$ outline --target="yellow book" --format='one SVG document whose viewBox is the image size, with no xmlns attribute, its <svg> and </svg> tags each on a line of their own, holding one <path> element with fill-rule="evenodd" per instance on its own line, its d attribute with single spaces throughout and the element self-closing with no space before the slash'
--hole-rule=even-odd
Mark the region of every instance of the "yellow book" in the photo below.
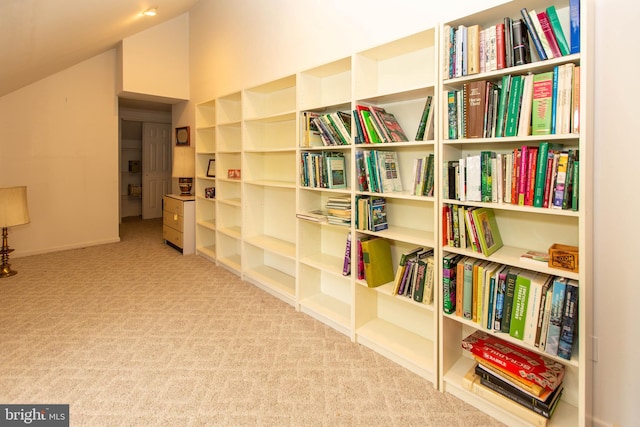
<svg viewBox="0 0 640 427">
<path fill-rule="evenodd" d="M 394 281 L 394 273 L 389 240 L 377 237 L 369 240 L 362 241 L 362 252 L 364 265 L 365 277 L 368 287 L 376 287 Z"/>
</svg>

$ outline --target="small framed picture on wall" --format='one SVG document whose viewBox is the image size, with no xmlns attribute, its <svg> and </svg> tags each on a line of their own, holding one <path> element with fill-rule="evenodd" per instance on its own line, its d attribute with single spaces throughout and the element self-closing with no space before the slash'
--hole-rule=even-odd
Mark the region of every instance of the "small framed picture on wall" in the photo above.
<svg viewBox="0 0 640 427">
<path fill-rule="evenodd" d="M 184 127 L 180 127 L 175 129 L 176 133 L 176 146 L 189 146 L 190 144 L 190 129 L 189 125 Z"/>
</svg>

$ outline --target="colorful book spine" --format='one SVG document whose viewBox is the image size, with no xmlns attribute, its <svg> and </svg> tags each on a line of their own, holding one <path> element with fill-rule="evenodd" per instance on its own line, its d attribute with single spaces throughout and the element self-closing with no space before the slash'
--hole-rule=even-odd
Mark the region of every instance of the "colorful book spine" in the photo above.
<svg viewBox="0 0 640 427">
<path fill-rule="evenodd" d="M 350 231 L 347 235 L 346 242 L 344 258 L 343 265 L 343 269 L 342 273 L 345 277 L 346 276 L 350 275 L 351 271 L 351 245 L 352 239 L 351 240 L 351 235 Z"/>
<path fill-rule="evenodd" d="M 569 19 L 570 17 L 570 38 L 571 54 L 575 54 L 580 52 L 580 0 L 570 0 L 569 4 L 570 8 Z"/>
<path fill-rule="evenodd" d="M 578 289 L 578 282 L 574 280 L 569 280 L 567 283 L 563 313 L 562 318 L 562 323 L 560 331 L 557 355 L 562 358 L 569 360 L 571 359 L 573 346 L 577 325 Z"/>
<path fill-rule="evenodd" d="M 548 158 L 549 150 L 549 142 L 543 142 L 539 144 L 538 150 L 537 167 L 535 177 L 535 182 L 533 202 L 533 207 L 542 207 L 544 200 L 544 192 L 547 175 Z"/>
<path fill-rule="evenodd" d="M 525 331 L 527 310 L 530 289 L 532 277 L 532 273 L 528 271 L 523 271 L 517 276 L 515 284 L 512 308 L 509 334 L 516 339 L 523 340 Z"/>
<path fill-rule="evenodd" d="M 562 319 L 567 283 L 567 279 L 563 278 L 556 278 L 553 283 L 553 290 L 551 304 L 551 309 L 547 334 L 545 348 L 546 353 L 554 356 L 558 354 L 558 350 L 562 323 Z"/>
<path fill-rule="evenodd" d="M 541 39 L 540 39 L 543 35 L 537 33 L 532 20 L 527 9 L 522 7 L 521 12 L 524 22 L 528 31 L 530 40 L 532 40 L 535 48 L 540 60 L 546 60 L 547 56 L 545 51 L 542 45 Z"/>
<path fill-rule="evenodd" d="M 553 57 L 558 57 L 562 56 L 559 46 L 552 29 L 551 24 L 545 11 L 538 13 L 537 17 L 540 23 L 543 33 L 540 37 L 545 37 L 550 47 Z"/>
<path fill-rule="evenodd" d="M 552 6 L 547 7 L 546 12 L 552 29 L 559 47 L 560 51 L 563 56 L 571 53 L 570 47 L 568 43 L 561 25 L 555 6 L 551 5 Z"/>
</svg>

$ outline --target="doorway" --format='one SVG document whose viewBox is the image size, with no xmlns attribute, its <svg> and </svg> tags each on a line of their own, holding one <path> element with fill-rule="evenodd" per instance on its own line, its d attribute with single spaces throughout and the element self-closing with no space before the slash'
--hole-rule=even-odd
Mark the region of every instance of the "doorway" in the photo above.
<svg viewBox="0 0 640 427">
<path fill-rule="evenodd" d="M 171 192 L 172 182 L 171 176 L 172 158 L 171 134 L 172 105 L 119 98 L 119 119 L 120 135 L 119 139 L 120 155 L 120 198 L 119 202 L 120 220 L 149 219 L 162 217 L 162 196 Z"/>
</svg>

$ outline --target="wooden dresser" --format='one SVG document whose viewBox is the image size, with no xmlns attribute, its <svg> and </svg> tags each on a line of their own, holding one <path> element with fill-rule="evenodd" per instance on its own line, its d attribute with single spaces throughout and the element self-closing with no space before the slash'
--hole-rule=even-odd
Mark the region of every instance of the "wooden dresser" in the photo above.
<svg viewBox="0 0 640 427">
<path fill-rule="evenodd" d="M 163 197 L 163 238 L 167 244 L 173 247 L 181 252 L 185 255 L 195 253 L 195 197 L 170 194 Z"/>
</svg>

